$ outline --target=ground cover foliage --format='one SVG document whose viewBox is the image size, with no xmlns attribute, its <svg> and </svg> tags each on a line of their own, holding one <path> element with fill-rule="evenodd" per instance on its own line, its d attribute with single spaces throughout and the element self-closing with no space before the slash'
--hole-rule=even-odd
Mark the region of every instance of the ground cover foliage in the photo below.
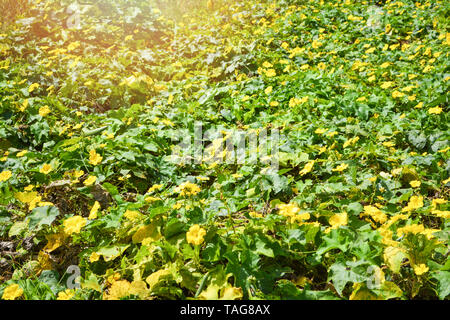
<svg viewBox="0 0 450 320">
<path fill-rule="evenodd" d="M 446 299 L 450 292 L 450 263 L 448 258 L 450 146 L 448 124 L 449 46 L 448 1 L 268 1 L 260 0 L 158 1 L 90 0 L 76 5 L 70 1 L 3 1 L 0 29 L 0 298 L 4 299 Z M 280 168 L 272 172 L 264 160 L 242 165 L 225 161 L 173 162 L 171 156 L 180 142 L 179 132 L 192 137 L 199 121 L 205 130 L 219 128 L 219 132 L 278 130 L 281 136 L 276 157 Z M 230 135 L 202 140 L 207 155 Z"/>
</svg>

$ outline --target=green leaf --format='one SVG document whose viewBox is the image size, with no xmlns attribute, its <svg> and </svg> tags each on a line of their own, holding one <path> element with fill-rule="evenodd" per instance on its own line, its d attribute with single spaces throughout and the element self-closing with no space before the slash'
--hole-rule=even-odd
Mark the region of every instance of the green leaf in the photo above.
<svg viewBox="0 0 450 320">
<path fill-rule="evenodd" d="M 9 231 L 8 236 L 11 237 L 17 236 L 21 234 L 26 230 L 28 229 L 28 224 L 29 220 L 25 220 L 23 221 L 18 221 L 14 223 L 11 227 Z"/>
<path fill-rule="evenodd" d="M 164 236 L 168 239 L 179 234 L 184 232 L 185 230 L 186 225 L 175 218 L 173 218 L 167 222 L 164 228 Z"/>
<path fill-rule="evenodd" d="M 341 228 L 337 229 L 332 229 L 328 235 L 323 236 L 323 241 L 317 251 L 317 255 L 321 255 L 333 249 L 339 249 L 345 253 L 352 242 L 354 237 L 350 234 L 348 230 Z"/>
<path fill-rule="evenodd" d="M 87 273 L 84 279 L 84 280 L 81 281 L 81 287 L 84 289 L 91 289 L 97 291 L 101 293 L 102 292 L 102 288 L 99 284 L 99 281 L 96 275 L 92 273 L 88 272 L 90 273 Z"/>
<path fill-rule="evenodd" d="M 64 288 L 60 283 L 59 285 L 59 280 L 60 276 L 59 276 L 58 272 L 57 272 L 53 270 L 44 270 L 39 277 L 39 281 L 40 281 L 48 285 L 52 292 L 56 295 L 60 291 L 64 289 Z"/>
<path fill-rule="evenodd" d="M 351 214 L 356 216 L 360 214 L 363 210 L 363 206 L 358 202 L 352 202 L 354 203 L 350 203 L 347 207 L 347 212 Z"/>
<path fill-rule="evenodd" d="M 383 282 L 380 289 L 377 289 L 373 291 L 382 296 L 386 300 L 395 298 L 399 298 L 403 296 L 403 293 L 401 289 L 393 282 L 389 281 L 384 281 L 386 282 Z"/>
<path fill-rule="evenodd" d="M 130 245 L 124 245 L 113 245 L 102 247 L 96 250 L 97 254 L 102 255 L 105 261 L 109 261 L 113 260 L 122 254 Z"/>
<path fill-rule="evenodd" d="M 416 130 L 409 132 L 408 138 L 409 142 L 416 148 L 420 150 L 422 150 L 425 146 L 427 142 L 427 138 L 426 137 L 423 133 Z"/>
<path fill-rule="evenodd" d="M 339 262 L 335 263 L 330 267 L 330 271 L 329 280 L 331 280 L 337 292 L 341 295 L 345 287 L 348 282 L 352 283 L 356 283 L 366 281 L 367 277 L 364 275 L 367 270 L 368 263 L 364 261 L 357 261 L 355 262 L 347 261 L 345 262 Z"/>
<path fill-rule="evenodd" d="M 438 284 L 437 289 L 439 298 L 443 300 L 444 299 L 449 295 L 450 295 L 450 272 L 448 271 L 435 271 L 437 272 L 433 272 L 433 278 L 437 279 L 438 280 Z"/>
<path fill-rule="evenodd" d="M 256 253 L 270 257 L 274 258 L 274 250 L 270 247 L 273 245 L 270 240 L 260 235 L 259 234 L 256 238 L 255 236 L 255 241 Z"/>
<path fill-rule="evenodd" d="M 54 206 L 42 206 L 44 207 L 40 207 L 34 208 L 32 212 L 27 218 L 29 221 L 29 227 L 33 230 L 40 230 L 43 225 L 51 225 L 52 223 L 60 213 L 58 209 Z"/>
</svg>

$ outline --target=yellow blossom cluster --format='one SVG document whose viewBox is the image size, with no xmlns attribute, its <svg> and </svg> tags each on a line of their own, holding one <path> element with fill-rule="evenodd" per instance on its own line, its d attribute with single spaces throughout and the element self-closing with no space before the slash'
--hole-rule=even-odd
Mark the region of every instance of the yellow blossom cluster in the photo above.
<svg viewBox="0 0 450 320">
<path fill-rule="evenodd" d="M 190 196 L 198 194 L 201 190 L 199 186 L 193 183 L 187 181 L 181 184 L 174 189 L 174 192 L 178 193 L 182 196 Z"/>
<path fill-rule="evenodd" d="M 186 234 L 186 238 L 187 242 L 194 245 L 198 245 L 202 244 L 204 240 L 204 236 L 206 235 L 206 230 L 201 227 L 197 224 L 196 224 L 192 226 L 191 226 L 189 230 Z"/>
</svg>

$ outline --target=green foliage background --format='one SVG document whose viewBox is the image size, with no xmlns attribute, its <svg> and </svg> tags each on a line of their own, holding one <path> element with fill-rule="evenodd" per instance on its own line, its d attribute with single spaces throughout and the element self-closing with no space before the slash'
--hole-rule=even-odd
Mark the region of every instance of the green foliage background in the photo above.
<svg viewBox="0 0 450 320">
<path fill-rule="evenodd" d="M 450 37 L 448 23 L 449 3 L 445 1 L 267 1 L 173 1 L 83 1 L 77 10 L 71 1 L 1 1 L 2 19 L 0 39 L 0 149 L 0 298 L 11 284 L 18 284 L 22 291 L 19 299 L 195 299 L 447 299 L 450 277 L 448 254 L 449 137 L 448 120 L 449 52 Z M 280 171 L 268 175 L 265 163 L 242 165 L 222 163 L 182 164 L 169 161 L 174 148 L 179 142 L 177 133 L 180 128 L 193 136 L 195 121 L 201 121 L 205 130 L 219 126 L 225 130 L 279 129 L 284 138 L 278 154 Z M 81 289 L 66 291 L 69 265 L 81 268 Z M 207 232 L 201 245 L 188 244 L 186 233 L 196 223 Z M 183 197 L 174 189 L 187 181 L 200 186 L 200 193 Z M 81 215 L 86 223 L 79 231 L 68 235 L 64 222 Z M 279 205 L 291 203 L 295 218 L 283 215 Z M 96 218 L 88 219 L 96 202 L 100 204 Z M 91 186 L 84 183 L 90 175 L 98 178 Z M 97 164 L 92 159 L 92 150 L 102 158 Z M 347 220 L 339 225 L 334 222 L 345 213 Z M 367 284 L 376 279 L 381 283 L 375 288 Z"/>
</svg>

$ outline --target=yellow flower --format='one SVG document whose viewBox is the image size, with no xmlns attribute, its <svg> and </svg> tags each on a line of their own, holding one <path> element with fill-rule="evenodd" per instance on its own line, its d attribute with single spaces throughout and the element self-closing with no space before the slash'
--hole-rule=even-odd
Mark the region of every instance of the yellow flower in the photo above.
<svg viewBox="0 0 450 320">
<path fill-rule="evenodd" d="M 317 40 L 313 40 L 312 45 L 313 48 L 316 49 L 323 45 L 323 43 L 321 43 L 321 42 Z"/>
<path fill-rule="evenodd" d="M 43 117 L 44 117 L 50 113 L 51 111 L 51 109 L 46 105 L 39 108 L 39 115 Z"/>
<path fill-rule="evenodd" d="M 182 203 L 178 202 L 172 206 L 172 209 L 177 210 L 181 208 L 182 207 Z"/>
<path fill-rule="evenodd" d="M 131 177 L 131 175 L 129 174 L 126 175 L 122 177 L 119 177 L 118 179 L 119 181 L 123 181 Z"/>
<path fill-rule="evenodd" d="M 22 296 L 23 292 L 23 289 L 18 286 L 20 285 L 16 284 L 12 284 L 7 287 L 4 290 L 2 297 L 3 300 L 14 300 L 19 297 Z"/>
<path fill-rule="evenodd" d="M 19 154 L 18 152 L 16 156 L 19 157 L 21 157 L 25 155 L 28 151 L 29 150 L 23 150 L 19 152 Z"/>
<path fill-rule="evenodd" d="M 277 207 L 280 210 L 279 213 L 284 216 L 291 217 L 296 215 L 300 210 L 300 209 L 297 205 L 293 203 L 288 203 L 290 204 L 278 204 Z"/>
<path fill-rule="evenodd" d="M 355 100 L 358 102 L 363 102 L 367 101 L 367 99 L 364 95 L 363 97 L 360 97 Z"/>
<path fill-rule="evenodd" d="M 38 83 L 34 83 L 30 85 L 28 89 L 29 93 L 33 92 L 35 89 L 39 87 L 39 84 Z"/>
<path fill-rule="evenodd" d="M 384 224 L 388 226 L 389 226 L 395 223 L 400 220 L 404 220 L 408 219 L 408 215 L 404 214 L 399 214 L 397 215 L 396 215 L 389 219 L 388 223 Z"/>
<path fill-rule="evenodd" d="M 322 62 L 321 62 L 317 65 L 318 69 L 322 70 L 326 69 L 326 64 Z"/>
<path fill-rule="evenodd" d="M 434 67 L 429 65 L 427 65 L 423 70 L 422 72 L 425 73 L 427 73 L 433 69 L 434 69 Z"/>
<path fill-rule="evenodd" d="M 279 102 L 277 101 L 272 101 L 268 104 L 272 107 L 275 107 L 279 105 Z"/>
<path fill-rule="evenodd" d="M 38 198 L 38 193 L 35 191 L 31 192 L 18 192 L 14 194 L 15 198 L 24 203 L 31 203 L 37 196 Z"/>
<path fill-rule="evenodd" d="M 98 210 L 101 208 L 100 203 L 97 201 L 96 200 L 90 211 L 90 214 L 88 218 L 89 220 L 96 219 L 97 217 Z"/>
<path fill-rule="evenodd" d="M 83 228 L 86 224 L 86 219 L 78 215 L 69 218 L 65 220 L 63 224 L 64 226 L 64 232 L 69 235 L 73 234 L 74 233 L 80 233 L 82 227 Z"/>
<path fill-rule="evenodd" d="M 303 70 L 303 71 L 308 69 L 309 67 L 309 65 L 307 64 L 302 64 L 304 65 L 300 66 L 300 69 Z"/>
<path fill-rule="evenodd" d="M 46 235 L 45 237 L 47 241 L 48 241 L 46 245 L 43 249 L 43 251 L 49 253 L 55 250 L 63 245 L 67 235 L 62 232 L 59 233 L 57 233 Z"/>
<path fill-rule="evenodd" d="M 360 138 L 357 136 L 355 137 L 354 137 L 350 139 L 348 139 L 345 143 L 344 141 L 343 148 L 349 147 L 347 146 L 355 144 L 358 140 L 359 141 Z"/>
<path fill-rule="evenodd" d="M 415 188 L 420 186 L 421 184 L 421 182 L 417 180 L 414 180 L 409 182 L 411 186 L 411 187 Z"/>
<path fill-rule="evenodd" d="M 160 198 L 151 196 L 149 196 L 145 198 L 145 201 L 150 203 L 153 202 L 160 200 L 161 200 Z"/>
<path fill-rule="evenodd" d="M 411 86 L 406 86 L 408 87 L 405 87 L 401 90 L 404 91 L 409 92 L 415 87 Z"/>
<path fill-rule="evenodd" d="M 48 164 L 44 164 L 41 168 L 40 171 L 41 173 L 46 174 L 50 173 L 53 170 L 52 165 Z"/>
<path fill-rule="evenodd" d="M 12 172 L 8 170 L 7 170 L 0 172 L 0 182 L 5 181 L 6 181 L 11 178 L 12 174 Z"/>
<path fill-rule="evenodd" d="M 385 32 L 386 34 L 390 32 L 392 29 L 391 24 L 387 24 L 385 28 Z"/>
<path fill-rule="evenodd" d="M 310 172 L 311 172 L 312 169 L 314 165 L 315 161 L 316 160 L 313 160 L 309 161 L 299 173 L 302 176 Z"/>
<path fill-rule="evenodd" d="M 450 150 L 450 146 L 448 147 L 447 147 L 438 151 L 440 153 L 444 153 Z"/>
<path fill-rule="evenodd" d="M 420 276 L 421 275 L 427 272 L 428 272 L 429 268 L 424 264 L 422 264 L 414 266 L 414 270 L 415 274 Z"/>
<path fill-rule="evenodd" d="M 378 222 L 382 224 L 386 222 L 387 221 L 387 217 L 386 214 L 381 211 L 381 210 L 374 206 L 368 205 L 369 206 L 364 206 L 364 215 L 368 215 L 369 216 L 376 222 Z"/>
<path fill-rule="evenodd" d="M 382 145 L 386 147 L 391 147 L 395 146 L 395 143 L 390 141 L 386 141 L 388 142 L 383 142 Z"/>
<path fill-rule="evenodd" d="M 429 240 L 433 238 L 434 237 L 433 233 L 441 231 L 441 229 L 434 229 L 426 228 L 420 233 L 426 236 Z"/>
<path fill-rule="evenodd" d="M 397 235 L 400 236 L 401 236 L 408 233 L 416 234 L 425 232 L 425 227 L 421 224 L 414 224 L 410 225 L 407 225 L 403 227 L 397 229 Z"/>
<path fill-rule="evenodd" d="M 450 211 L 443 211 L 435 209 L 430 212 L 438 217 L 446 219 L 450 219 Z"/>
<path fill-rule="evenodd" d="M 295 97 L 291 98 L 289 102 L 289 107 L 291 107 L 291 108 L 301 104 L 307 102 L 309 98 L 310 97 L 306 96 L 304 97 L 300 99 L 299 99 Z"/>
<path fill-rule="evenodd" d="M 106 283 L 111 284 L 112 284 L 117 281 L 120 280 L 121 276 L 120 273 L 116 272 L 116 273 L 109 275 L 106 280 Z"/>
<path fill-rule="evenodd" d="M 262 214 L 255 211 L 250 211 L 249 214 L 251 217 L 258 218 L 263 218 L 263 215 Z"/>
<path fill-rule="evenodd" d="M 330 232 L 333 229 L 339 228 L 341 226 L 347 225 L 348 221 L 348 217 L 346 212 L 342 212 L 334 215 L 331 218 L 330 216 L 329 222 L 331 226 L 325 230 L 326 233 Z"/>
<path fill-rule="evenodd" d="M 77 179 L 84 175 L 84 171 L 82 170 L 75 170 L 73 173 L 73 177 Z"/>
<path fill-rule="evenodd" d="M 403 207 L 402 212 L 409 211 L 407 212 L 423 207 L 423 197 L 421 196 L 412 196 L 409 201 L 408 205 L 404 208 Z"/>
<path fill-rule="evenodd" d="M 93 182 L 94 184 L 97 178 L 96 176 L 90 176 L 84 181 L 84 185 L 89 186 L 93 184 Z"/>
<path fill-rule="evenodd" d="M 348 168 L 348 164 L 343 163 L 341 164 L 337 167 L 334 169 L 331 170 L 333 171 L 341 172 Z"/>
<path fill-rule="evenodd" d="M 139 211 L 127 210 L 126 211 L 124 214 L 124 217 L 127 218 L 127 219 L 132 221 L 137 219 L 140 215 Z"/>
<path fill-rule="evenodd" d="M 436 209 L 437 207 L 437 205 L 446 203 L 448 201 L 442 198 L 436 198 L 432 200 L 432 205 L 433 209 Z"/>
<path fill-rule="evenodd" d="M 337 227 L 341 226 L 346 225 L 348 221 L 348 217 L 346 212 L 342 212 L 334 215 L 329 219 L 329 222 L 332 227 Z"/>
<path fill-rule="evenodd" d="M 64 291 L 60 291 L 58 294 L 57 300 L 70 300 L 75 294 L 75 290 L 71 289 L 67 289 Z"/>
<path fill-rule="evenodd" d="M 400 98 L 404 96 L 404 93 L 400 92 L 396 90 L 392 92 L 392 97 L 395 98 Z"/>
<path fill-rule="evenodd" d="M 441 107 L 436 107 L 428 109 L 428 113 L 431 114 L 439 114 L 443 111 Z"/>
<path fill-rule="evenodd" d="M 141 299 L 145 299 L 148 295 L 148 290 L 147 285 L 144 281 L 140 280 L 136 280 L 130 283 L 126 280 L 118 280 L 113 279 L 111 286 L 108 290 L 108 293 L 103 295 L 103 300 L 118 300 L 126 297 L 131 295 L 135 295 L 140 297 Z"/>
<path fill-rule="evenodd" d="M 68 51 L 71 51 L 79 47 L 80 46 L 80 42 L 78 41 L 74 42 L 73 42 L 68 45 L 67 48 Z"/>
<path fill-rule="evenodd" d="M 39 207 L 46 206 L 53 206 L 55 205 L 51 202 L 41 201 L 37 203 L 38 208 Z"/>
<path fill-rule="evenodd" d="M 365 51 L 365 54 L 369 54 L 373 53 L 376 49 L 377 48 L 374 47 L 370 48 Z"/>
<path fill-rule="evenodd" d="M 28 107 L 29 101 L 30 100 L 26 99 L 22 102 L 22 104 L 19 108 L 20 111 L 23 112 L 24 112 L 27 107 Z"/>
<path fill-rule="evenodd" d="M 272 77 L 276 76 L 276 71 L 273 69 L 268 69 L 265 73 L 267 77 Z"/>
<path fill-rule="evenodd" d="M 270 87 L 267 87 L 264 91 L 266 95 L 269 95 L 272 91 L 273 87 L 272 86 L 268 86 Z"/>
<path fill-rule="evenodd" d="M 102 161 L 103 157 L 98 154 L 95 149 L 91 149 L 93 150 L 90 150 L 90 158 L 89 163 L 95 166 L 96 165 L 97 165 Z"/>
<path fill-rule="evenodd" d="M 394 85 L 394 82 L 391 81 L 387 81 L 383 83 L 379 86 L 383 89 L 387 89 Z"/>
<path fill-rule="evenodd" d="M 189 230 L 186 234 L 186 238 L 188 243 L 190 243 L 194 245 L 199 245 L 204 242 L 204 237 L 206 234 L 206 230 L 202 228 L 197 224 L 196 224 L 192 226 L 191 226 Z"/>
<path fill-rule="evenodd" d="M 306 223 L 303 221 L 306 220 L 310 219 L 310 214 L 307 212 L 303 212 L 305 213 L 301 213 L 290 217 L 289 216 L 290 220 L 289 222 L 292 223 L 298 222 L 300 224 Z"/>
<path fill-rule="evenodd" d="M 186 196 L 194 195 L 198 194 L 201 190 L 199 186 L 190 182 L 185 182 L 178 186 L 174 189 L 175 192 L 180 193 L 181 196 L 188 195 Z"/>
<path fill-rule="evenodd" d="M 89 260 L 91 263 L 94 262 L 98 261 L 100 259 L 100 255 L 96 252 L 94 252 L 90 255 Z"/>
<path fill-rule="evenodd" d="M 315 130 L 316 135 L 317 134 L 321 134 L 325 133 L 327 129 L 319 128 Z"/>
<path fill-rule="evenodd" d="M 103 298 L 105 300 L 118 300 L 125 297 L 130 295 L 131 284 L 126 280 L 120 280 L 112 283 L 111 287 L 108 290 L 108 294 L 105 294 Z"/>
</svg>

